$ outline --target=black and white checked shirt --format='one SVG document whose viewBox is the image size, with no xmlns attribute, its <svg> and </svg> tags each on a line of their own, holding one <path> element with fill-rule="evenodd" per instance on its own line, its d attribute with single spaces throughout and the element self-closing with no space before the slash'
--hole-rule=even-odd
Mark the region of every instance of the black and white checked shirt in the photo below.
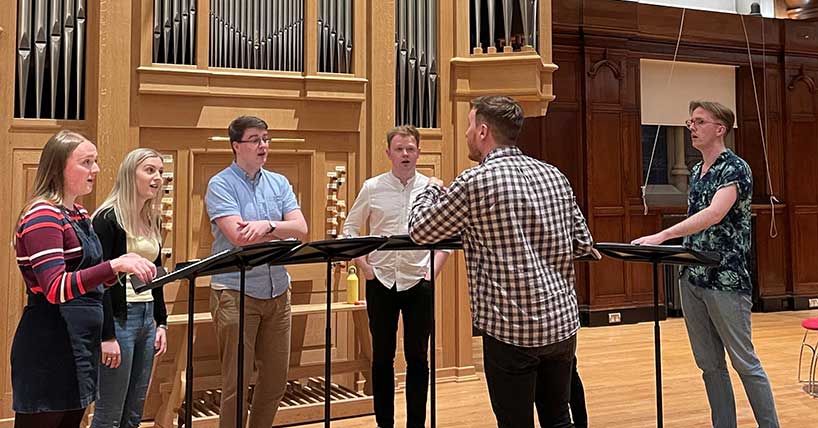
<svg viewBox="0 0 818 428">
<path fill-rule="evenodd" d="M 555 167 L 524 155 L 516 146 L 501 146 L 489 153 L 481 164 L 464 171 L 453 182 L 447 191 L 439 186 L 430 184 L 416 199 L 409 222 L 409 232 L 413 240 L 422 244 L 435 242 L 460 234 L 463 240 L 470 292 L 471 308 L 474 326 L 502 342 L 521 347 L 535 347 L 548 345 L 570 338 L 579 328 L 573 259 L 591 252 L 592 238 L 567 178 Z"/>
</svg>

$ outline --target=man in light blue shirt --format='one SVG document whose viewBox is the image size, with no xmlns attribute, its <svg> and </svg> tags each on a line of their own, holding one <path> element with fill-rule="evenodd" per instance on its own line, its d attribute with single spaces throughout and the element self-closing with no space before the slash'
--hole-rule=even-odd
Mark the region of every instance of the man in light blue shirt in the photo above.
<svg viewBox="0 0 818 428">
<path fill-rule="evenodd" d="M 213 253 L 234 247 L 272 240 L 292 238 L 307 239 L 307 225 L 288 180 L 282 175 L 263 169 L 269 150 L 269 138 L 266 124 L 260 117 L 242 116 L 231 122 L 228 131 L 235 161 L 210 179 L 205 199 L 214 239 L 212 247 Z M 253 367 L 259 370 L 253 397 L 253 404 L 247 427 L 252 428 L 269 428 L 272 424 L 280 401 L 284 394 L 289 364 L 291 325 L 289 275 L 284 267 L 263 265 L 246 272 L 245 288 L 244 379 L 243 391 L 247 391 Z M 236 381 L 240 285 L 239 272 L 216 275 L 212 276 L 210 306 L 217 335 L 222 374 L 222 394 L 219 428 L 234 427 L 236 418 Z M 243 411 L 247 415 L 247 402 Z"/>
</svg>

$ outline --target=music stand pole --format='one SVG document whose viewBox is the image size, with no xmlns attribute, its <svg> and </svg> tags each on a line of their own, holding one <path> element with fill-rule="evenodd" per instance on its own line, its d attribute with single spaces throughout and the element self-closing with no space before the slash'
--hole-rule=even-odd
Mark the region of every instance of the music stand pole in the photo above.
<svg viewBox="0 0 818 428">
<path fill-rule="evenodd" d="M 656 396 L 657 418 L 657 428 L 663 428 L 663 408 L 662 385 L 661 349 L 659 301 L 658 274 L 658 260 L 652 260 L 653 278 L 654 322 L 655 380 Z"/>
<path fill-rule="evenodd" d="M 430 350 L 430 423 L 431 428 L 436 428 L 436 343 L 436 339 L 435 295 L 436 291 L 435 266 L 435 251 L 432 247 L 430 250 L 430 271 L 432 291 L 432 303 L 431 307 L 432 311 L 431 329 L 429 342 Z"/>
<path fill-rule="evenodd" d="M 238 349 L 236 390 L 236 427 L 243 427 L 244 405 L 244 395 L 245 389 L 243 385 L 244 369 L 244 355 L 245 353 L 244 346 L 245 312 L 246 270 L 246 266 L 240 257 L 240 280 L 239 303 Z"/>
<path fill-rule="evenodd" d="M 329 428 L 331 423 L 331 363 L 332 329 L 331 325 L 332 311 L 332 262 L 348 261 L 366 254 L 379 248 L 388 240 L 384 237 L 360 237 L 354 238 L 332 239 L 312 242 L 300 245 L 291 252 L 278 260 L 274 263 L 283 265 L 313 263 L 326 263 L 326 307 L 324 367 L 325 382 L 324 387 L 324 427 Z"/>
<path fill-rule="evenodd" d="M 331 406 L 330 396 L 331 380 L 331 310 L 332 292 L 331 288 L 332 260 L 329 254 L 326 259 L 326 312 L 325 335 L 325 384 L 324 397 L 325 401 L 324 412 L 324 424 L 325 428 L 330 428 L 331 412 L 330 413 Z"/>
<path fill-rule="evenodd" d="M 195 286 L 196 275 L 186 277 L 189 285 L 188 296 L 188 317 L 187 334 L 188 332 L 187 343 L 186 370 L 185 401 L 185 428 L 192 428 L 192 406 L 193 384 L 193 352 L 194 318 Z"/>
<path fill-rule="evenodd" d="M 658 270 L 660 264 L 716 266 L 720 263 L 720 256 L 716 253 L 705 251 L 698 251 L 684 246 L 668 245 L 640 245 L 620 243 L 597 243 L 593 246 L 601 253 L 617 259 L 634 262 L 651 263 L 653 271 L 654 343 L 656 401 L 656 412 L 657 428 L 663 428 L 662 371 L 661 362 L 661 346 L 659 298 L 659 287 Z"/>
</svg>

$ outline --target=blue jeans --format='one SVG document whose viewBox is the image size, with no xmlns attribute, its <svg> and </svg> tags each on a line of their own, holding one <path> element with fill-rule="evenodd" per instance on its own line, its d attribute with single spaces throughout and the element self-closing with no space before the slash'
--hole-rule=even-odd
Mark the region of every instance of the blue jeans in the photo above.
<svg viewBox="0 0 818 428">
<path fill-rule="evenodd" d="M 751 296 L 736 292 L 707 289 L 690 284 L 684 276 L 681 285 L 682 307 L 689 339 L 696 363 L 701 370 L 711 411 L 713 428 L 733 428 L 737 427 L 735 399 L 725 359 L 725 349 L 729 355 L 732 365 L 740 377 L 759 428 L 779 428 L 779 423 L 769 380 L 754 350 L 751 338 Z"/>
<path fill-rule="evenodd" d="M 99 396 L 96 402 L 91 428 L 138 428 L 142 418 L 143 409 L 151 374 L 154 357 L 154 345 L 156 330 L 153 314 L 153 302 L 143 302 L 141 303 L 127 303 L 127 320 L 115 319 L 115 334 L 121 350 L 121 365 L 114 369 L 100 364 L 99 381 Z"/>
</svg>

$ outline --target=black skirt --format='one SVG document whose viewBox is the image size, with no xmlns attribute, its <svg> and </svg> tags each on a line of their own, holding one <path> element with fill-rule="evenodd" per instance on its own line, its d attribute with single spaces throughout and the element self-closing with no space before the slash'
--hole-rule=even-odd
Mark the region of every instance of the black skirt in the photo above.
<svg viewBox="0 0 818 428">
<path fill-rule="evenodd" d="M 96 398 L 102 322 L 102 287 L 60 305 L 49 303 L 42 294 L 28 294 L 28 301 L 15 334 L 11 351 L 11 368 L 14 411 L 20 413 L 52 412 L 84 409 Z"/>
</svg>

